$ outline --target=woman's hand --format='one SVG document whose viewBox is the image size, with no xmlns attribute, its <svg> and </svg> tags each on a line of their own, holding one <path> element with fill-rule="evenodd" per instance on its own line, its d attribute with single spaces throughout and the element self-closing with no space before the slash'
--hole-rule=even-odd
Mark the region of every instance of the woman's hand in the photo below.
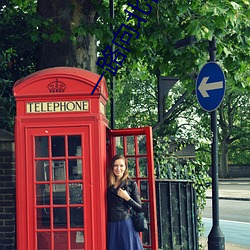
<svg viewBox="0 0 250 250">
<path fill-rule="evenodd" d="M 126 190 L 124 190 L 121 188 L 119 188 L 117 192 L 117 195 L 123 199 L 127 201 L 129 201 L 131 198 Z"/>
</svg>

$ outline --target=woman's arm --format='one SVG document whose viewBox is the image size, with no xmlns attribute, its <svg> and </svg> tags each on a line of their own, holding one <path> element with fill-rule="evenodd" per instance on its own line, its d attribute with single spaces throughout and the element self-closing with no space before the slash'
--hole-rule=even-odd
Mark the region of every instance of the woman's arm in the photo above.
<svg viewBox="0 0 250 250">
<path fill-rule="evenodd" d="M 118 190 L 117 195 L 124 199 L 127 203 L 129 207 L 130 207 L 137 212 L 141 212 L 142 208 L 140 194 L 136 182 L 132 182 L 128 188 L 129 188 L 129 192 L 128 194 L 127 190 L 124 190 L 121 188 Z M 129 194 L 130 192 L 130 196 Z"/>
</svg>

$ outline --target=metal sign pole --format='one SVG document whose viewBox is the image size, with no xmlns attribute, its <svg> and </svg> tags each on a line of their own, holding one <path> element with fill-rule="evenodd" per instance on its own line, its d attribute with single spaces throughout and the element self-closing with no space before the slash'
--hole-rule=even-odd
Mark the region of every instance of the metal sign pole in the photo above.
<svg viewBox="0 0 250 250">
<path fill-rule="evenodd" d="M 215 110 L 211 112 L 211 128 L 213 137 L 212 142 L 212 196 L 213 218 L 213 225 L 211 230 L 208 236 L 208 250 L 224 250 L 225 248 L 225 239 L 219 225 L 219 194 L 218 189 L 219 191 L 218 178 L 218 140 L 217 117 L 217 111 L 215 108 Z M 209 45 L 210 57 L 210 61 L 216 61 L 215 55 L 216 45 L 215 38 L 213 38 Z"/>
</svg>

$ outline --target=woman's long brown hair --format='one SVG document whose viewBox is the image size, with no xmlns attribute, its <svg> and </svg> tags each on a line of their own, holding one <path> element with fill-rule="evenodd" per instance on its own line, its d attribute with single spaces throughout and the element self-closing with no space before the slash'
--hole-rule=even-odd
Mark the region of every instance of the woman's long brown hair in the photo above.
<svg viewBox="0 0 250 250">
<path fill-rule="evenodd" d="M 109 165 L 107 173 L 107 178 L 108 186 L 111 186 L 115 184 L 115 176 L 113 171 L 114 167 L 114 165 L 115 161 L 119 159 L 123 159 L 125 163 L 126 168 L 122 178 L 121 177 L 121 182 L 127 179 L 130 179 L 129 175 L 128 166 L 128 162 L 126 158 L 124 157 L 126 156 L 120 155 L 115 155 L 112 159 Z"/>
</svg>

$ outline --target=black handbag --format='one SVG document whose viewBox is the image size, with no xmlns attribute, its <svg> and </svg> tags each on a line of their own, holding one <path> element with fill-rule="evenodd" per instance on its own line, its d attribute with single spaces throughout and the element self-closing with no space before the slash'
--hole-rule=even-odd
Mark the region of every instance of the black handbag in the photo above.
<svg viewBox="0 0 250 250">
<path fill-rule="evenodd" d="M 132 210 L 131 217 L 136 231 L 139 232 L 147 231 L 148 229 L 148 223 L 145 217 L 143 212 L 138 212 L 140 213 L 133 211 Z"/>
</svg>

